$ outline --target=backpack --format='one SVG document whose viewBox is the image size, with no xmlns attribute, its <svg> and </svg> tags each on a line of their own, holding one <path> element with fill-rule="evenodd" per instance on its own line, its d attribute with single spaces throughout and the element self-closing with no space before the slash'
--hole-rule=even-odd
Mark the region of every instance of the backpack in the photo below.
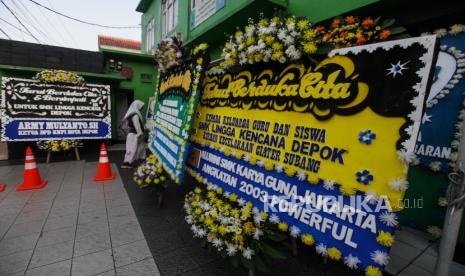
<svg viewBox="0 0 465 276">
<path fill-rule="evenodd" d="M 129 133 L 130 132 L 129 119 L 132 117 L 128 117 L 130 118 L 123 119 L 119 126 L 119 129 L 125 138 Z"/>
</svg>

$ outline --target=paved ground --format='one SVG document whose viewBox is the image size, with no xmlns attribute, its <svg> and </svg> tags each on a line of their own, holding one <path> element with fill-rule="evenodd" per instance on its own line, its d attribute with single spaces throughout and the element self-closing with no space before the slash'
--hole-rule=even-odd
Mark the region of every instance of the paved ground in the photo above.
<svg viewBox="0 0 465 276">
<path fill-rule="evenodd" d="M 15 192 L 13 183 L 19 183 L 21 180 L 23 165 L 0 167 L 0 179 L 9 184 L 6 191 L 0 194 L 0 275 L 143 275 L 160 275 L 146 242 L 120 177 L 113 181 L 96 183 L 91 180 L 96 171 L 97 163 L 80 161 L 53 163 L 47 166 L 41 166 L 41 175 L 50 181 L 44 189 L 20 192 Z"/>
<path fill-rule="evenodd" d="M 141 190 L 132 182 L 132 171 L 113 168 L 121 175 L 113 182 L 104 182 L 97 184 L 91 181 L 97 166 L 95 160 L 99 157 L 93 154 L 82 157 L 88 161 L 55 162 L 48 165 L 41 165 L 41 174 L 51 182 L 43 190 L 16 192 L 12 183 L 20 183 L 23 165 L 0 166 L 0 180 L 8 184 L 6 192 L 0 193 L 0 275 L 164 275 L 247 275 L 247 271 L 235 268 L 216 254 L 201 247 L 199 240 L 193 238 L 190 229 L 184 220 L 183 197 L 196 183 L 189 176 L 181 187 L 171 183 L 166 193 L 164 208 L 159 210 L 155 195 L 148 189 Z M 397 232 L 397 242 L 391 251 L 391 263 L 386 270 L 395 275 L 430 275 L 436 256 L 435 245 L 430 245 L 426 234 L 408 229 Z M 340 262 L 329 261 L 326 265 L 312 248 L 299 246 L 299 257 L 274 262 L 271 275 L 363 275 L 363 273 L 349 270 Z M 110 161 L 119 163 L 123 156 L 123 151 L 110 151 Z M 454 264 L 451 275 L 465 275 L 463 266 Z M 58 156 L 55 161 L 67 159 Z M 15 164 L 22 162 L 9 162 Z"/>
</svg>

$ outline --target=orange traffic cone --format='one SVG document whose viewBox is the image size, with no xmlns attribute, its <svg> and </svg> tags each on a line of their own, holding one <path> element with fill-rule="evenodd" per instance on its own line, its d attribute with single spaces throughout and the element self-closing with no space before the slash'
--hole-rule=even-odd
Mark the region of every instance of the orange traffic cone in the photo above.
<svg viewBox="0 0 465 276">
<path fill-rule="evenodd" d="M 99 162 L 97 174 L 94 178 L 94 181 L 100 181 L 111 180 L 115 179 L 115 176 L 111 171 L 110 165 L 107 153 L 105 144 L 101 145 Z"/>
<path fill-rule="evenodd" d="M 42 188 L 46 185 L 48 181 L 46 180 L 42 180 L 39 173 L 31 147 L 27 147 L 25 161 L 24 175 L 24 179 L 22 184 L 16 188 L 17 191 L 21 191 L 34 189 L 38 189 Z"/>
<path fill-rule="evenodd" d="M 1 183 L 0 184 L 0 192 L 3 192 L 5 189 L 6 185 Z"/>
</svg>

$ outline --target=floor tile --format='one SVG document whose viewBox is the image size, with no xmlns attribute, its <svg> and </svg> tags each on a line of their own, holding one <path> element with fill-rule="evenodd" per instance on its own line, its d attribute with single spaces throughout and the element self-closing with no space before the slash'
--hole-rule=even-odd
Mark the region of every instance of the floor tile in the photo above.
<svg viewBox="0 0 465 276">
<path fill-rule="evenodd" d="M 28 263 L 31 257 L 33 251 L 31 250 L 27 250 L 29 251 L 25 251 L 13 254 L 0 257 L 0 275 L 6 275 L 11 274 L 17 272 L 25 271 L 27 268 Z"/>
<path fill-rule="evenodd" d="M 119 276 L 130 276 L 134 275 L 143 276 L 159 276 L 160 274 L 153 258 L 149 258 L 135 263 L 130 264 L 126 266 L 122 267 L 116 269 L 116 275 Z"/>
<path fill-rule="evenodd" d="M 135 262 L 140 261 L 149 257 L 152 257 L 151 253 L 145 240 L 141 240 L 136 242 L 128 244 L 113 248 L 113 252 L 116 268 L 121 267 Z"/>
<path fill-rule="evenodd" d="M 53 263 L 69 259 L 71 259 L 73 250 L 73 240 L 68 242 L 60 243 L 36 248 L 32 257 L 31 262 L 29 268 L 33 268 Z"/>
<path fill-rule="evenodd" d="M 46 221 L 39 220 L 41 221 L 34 221 L 25 223 L 15 224 L 10 227 L 4 238 L 9 238 L 32 234 L 36 233 L 40 233 L 45 222 Z"/>
<path fill-rule="evenodd" d="M 111 249 L 110 234 L 107 232 L 103 232 L 89 236 L 87 236 L 81 239 L 75 240 L 74 253 L 74 257 L 79 256 L 100 251 L 107 249 Z"/>
<path fill-rule="evenodd" d="M 0 256 L 10 255 L 11 254 L 15 253 L 34 249 L 35 246 L 40 234 L 36 233 L 34 234 L 21 236 L 17 237 L 9 238 L 1 240 L 0 245 Z"/>
<path fill-rule="evenodd" d="M 74 258 L 72 266 L 72 271 L 71 276 L 84 276 L 93 275 L 105 272 L 114 269 L 113 257 L 112 256 L 112 252 L 109 248 L 108 250 L 101 251 L 94 253 Z"/>
<path fill-rule="evenodd" d="M 31 269 L 26 272 L 26 276 L 59 276 L 68 275 L 70 274 L 71 266 L 71 260 L 67 260 L 59 262 Z"/>
<path fill-rule="evenodd" d="M 74 239 L 76 228 L 74 227 L 66 227 L 64 228 L 63 228 L 47 231 L 42 232 L 37 245 L 39 247 L 70 241 L 73 241 Z"/>
</svg>

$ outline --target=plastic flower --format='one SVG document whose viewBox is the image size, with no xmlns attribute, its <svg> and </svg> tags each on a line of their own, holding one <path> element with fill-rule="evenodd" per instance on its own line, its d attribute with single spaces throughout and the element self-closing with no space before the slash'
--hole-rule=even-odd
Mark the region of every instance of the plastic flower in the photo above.
<svg viewBox="0 0 465 276">
<path fill-rule="evenodd" d="M 355 19 L 356 20 L 354 16 L 347 16 L 345 19 L 346 22 L 350 24 L 351 24 L 355 23 Z"/>
<path fill-rule="evenodd" d="M 299 236 L 301 231 L 297 226 L 291 226 L 290 229 L 290 236 L 295 238 Z M 279 228 L 279 225 L 278 226 Z"/>
<path fill-rule="evenodd" d="M 382 266 L 384 266 L 388 264 L 390 258 L 386 252 L 378 250 L 376 250 L 370 254 L 372 261 Z"/>
<path fill-rule="evenodd" d="M 446 207 L 448 205 L 448 201 L 447 198 L 443 197 L 439 197 L 438 200 L 438 205 L 442 207 Z"/>
<path fill-rule="evenodd" d="M 247 259 L 251 259 L 251 258 L 255 253 L 255 251 L 251 249 L 248 247 L 243 251 L 242 256 Z"/>
<path fill-rule="evenodd" d="M 342 254 L 336 247 L 332 247 L 327 250 L 328 257 L 333 260 L 340 260 L 342 256 Z"/>
<path fill-rule="evenodd" d="M 323 187 L 328 190 L 334 190 L 335 188 L 335 184 L 337 183 L 333 180 L 324 180 L 323 183 Z"/>
<path fill-rule="evenodd" d="M 427 227 L 427 232 L 431 234 L 433 238 L 436 238 L 434 239 L 440 238 L 442 234 L 442 230 L 439 227 L 431 225 Z"/>
<path fill-rule="evenodd" d="M 390 30 L 386 30 L 388 29 L 384 30 L 379 34 L 379 38 L 383 40 L 387 39 L 391 34 Z"/>
<path fill-rule="evenodd" d="M 344 264 L 346 264 L 349 268 L 353 269 L 357 269 L 358 268 L 358 264 L 361 262 L 359 258 L 350 254 L 344 258 Z"/>
<path fill-rule="evenodd" d="M 407 190 L 408 188 L 408 181 L 404 180 L 406 179 L 398 178 L 392 179 L 389 183 L 390 188 L 394 190 L 395 191 L 402 192 Z"/>
<path fill-rule="evenodd" d="M 317 253 L 323 256 L 327 256 L 328 252 L 326 245 L 325 245 L 321 243 L 317 245 L 315 249 Z"/>
<path fill-rule="evenodd" d="M 382 231 L 380 231 L 376 239 L 377 242 L 382 245 L 387 247 L 391 247 L 392 246 L 394 242 L 394 238 L 393 235 L 388 232 Z"/>
<path fill-rule="evenodd" d="M 302 243 L 308 246 L 312 246 L 315 242 L 315 241 L 312 235 L 310 234 L 305 234 L 301 236 Z"/>
<path fill-rule="evenodd" d="M 286 232 L 288 229 L 288 224 L 285 222 L 279 222 L 278 225 L 278 229 L 284 232 Z"/>
<path fill-rule="evenodd" d="M 370 182 L 374 180 L 374 179 L 373 175 L 371 175 L 370 171 L 366 170 L 366 169 L 361 172 L 357 172 L 356 175 L 357 182 L 367 185 L 371 183 Z"/>
<path fill-rule="evenodd" d="M 226 251 L 228 256 L 234 256 L 237 252 L 237 248 L 233 245 L 229 244 L 227 247 Z"/>
<path fill-rule="evenodd" d="M 370 18 L 368 18 L 362 21 L 362 25 L 364 28 L 368 28 L 374 25 L 374 21 Z"/>
<path fill-rule="evenodd" d="M 359 134 L 359 142 L 363 143 L 364 144 L 370 145 L 375 138 L 376 140 L 376 134 L 374 133 L 370 130 L 364 130 L 366 131 L 361 131 Z"/>
<path fill-rule="evenodd" d="M 365 270 L 365 275 L 368 276 L 382 276 L 382 274 L 380 270 L 379 269 L 379 268 L 372 266 L 367 266 L 367 268 Z"/>
</svg>

